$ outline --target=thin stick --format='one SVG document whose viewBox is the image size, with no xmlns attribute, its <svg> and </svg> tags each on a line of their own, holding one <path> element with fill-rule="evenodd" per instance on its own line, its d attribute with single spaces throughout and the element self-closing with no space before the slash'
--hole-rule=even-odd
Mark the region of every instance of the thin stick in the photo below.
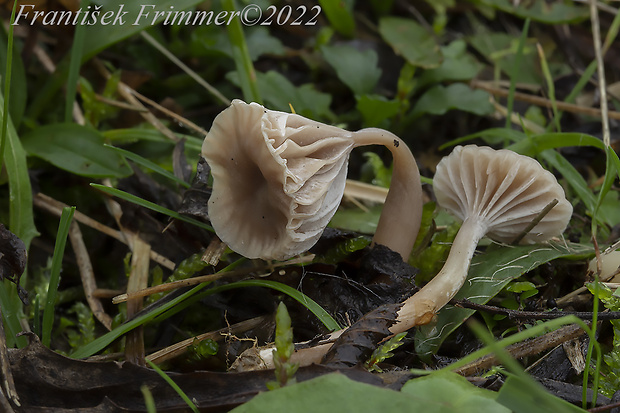
<svg viewBox="0 0 620 413">
<path fill-rule="evenodd" d="M 506 349 L 514 358 L 518 359 L 531 355 L 538 354 L 548 349 L 553 348 L 563 343 L 582 336 L 586 332 L 576 325 L 569 325 L 536 338 L 508 346 Z M 490 354 L 475 361 L 456 370 L 456 373 L 466 376 L 475 375 L 488 369 L 500 363 L 494 354 Z"/>
<path fill-rule="evenodd" d="M 522 232 L 518 234 L 516 238 L 509 244 L 513 245 L 518 244 L 541 220 L 548 214 L 555 205 L 557 205 L 558 201 L 557 199 L 553 199 L 528 225 Z"/>
<path fill-rule="evenodd" d="M 181 355 L 186 351 L 189 346 L 207 339 L 211 339 L 216 341 L 227 335 L 236 335 L 257 327 L 263 323 L 267 317 L 262 316 L 240 322 L 230 326 L 214 331 L 202 334 L 182 341 L 155 352 L 147 356 L 147 360 L 154 362 L 152 363 L 160 364 L 166 361 Z"/>
<path fill-rule="evenodd" d="M 594 117 L 602 117 L 601 109 L 586 107 L 561 101 L 556 101 L 557 108 L 560 110 L 569 112 L 582 114 Z M 541 97 L 518 92 L 514 92 L 514 98 L 517 100 L 548 108 L 552 108 L 552 102 L 548 99 Z M 509 93 L 507 90 L 494 87 L 488 82 L 474 80 L 470 82 L 470 86 L 479 89 L 484 90 L 496 96 L 507 97 Z M 620 112 L 614 111 L 607 111 L 608 118 L 613 119 L 620 120 Z"/>
<path fill-rule="evenodd" d="M 133 89 L 129 88 L 129 89 L 133 95 L 142 101 L 152 106 L 161 112 L 165 114 L 190 129 L 192 129 L 199 134 L 204 136 L 208 133 L 205 129 L 197 125 L 191 121 L 177 114 L 162 106 Z"/>
<path fill-rule="evenodd" d="M 601 118 L 603 133 L 603 141 L 606 147 L 610 147 L 610 133 L 608 115 L 608 111 L 606 87 L 605 69 L 601 49 L 601 44 L 600 29 L 597 5 L 597 0 L 590 0 L 590 14 L 592 26 L 593 41 L 594 45 L 596 61 L 597 61 L 598 83 L 600 96 Z"/>
</svg>

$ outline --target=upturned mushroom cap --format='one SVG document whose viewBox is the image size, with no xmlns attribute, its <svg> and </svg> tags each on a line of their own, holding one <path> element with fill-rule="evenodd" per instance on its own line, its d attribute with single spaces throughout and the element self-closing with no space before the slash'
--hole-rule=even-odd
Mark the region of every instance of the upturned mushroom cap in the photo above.
<svg viewBox="0 0 620 413">
<path fill-rule="evenodd" d="M 216 117 L 202 147 L 202 155 L 209 163 L 214 180 L 212 194 L 208 204 L 208 211 L 211 223 L 219 237 L 235 251 L 249 258 L 285 259 L 308 250 L 318 239 L 340 203 L 344 188 L 349 154 L 354 145 L 350 132 L 310 120 L 298 115 L 268 110 L 258 104 L 234 100 L 231 105 Z"/>
<path fill-rule="evenodd" d="M 559 235 L 565 230 L 572 213 L 572 207 L 555 177 L 535 160 L 508 150 L 495 150 L 491 148 L 469 145 L 456 147 L 452 153 L 439 162 L 434 179 L 434 189 L 438 204 L 452 213 L 461 220 L 476 218 L 484 225 L 486 236 L 499 242 L 510 243 L 537 217 L 546 206 L 555 199 L 559 201 L 530 232 L 522 238 L 521 243 L 530 244 L 542 242 Z"/>
</svg>

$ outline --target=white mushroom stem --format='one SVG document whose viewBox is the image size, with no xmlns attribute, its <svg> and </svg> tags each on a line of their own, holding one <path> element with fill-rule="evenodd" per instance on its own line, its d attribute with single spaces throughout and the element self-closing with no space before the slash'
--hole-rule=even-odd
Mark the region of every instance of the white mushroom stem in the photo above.
<svg viewBox="0 0 620 413">
<path fill-rule="evenodd" d="M 356 146 L 375 145 L 383 145 L 389 149 L 393 158 L 393 170 L 390 188 L 373 239 L 373 244 L 380 244 L 386 246 L 400 254 L 406 263 L 414 245 L 421 223 L 423 197 L 419 171 L 415 159 L 406 144 L 395 135 L 385 130 L 376 128 L 367 128 L 353 133 L 353 139 Z"/>
<path fill-rule="evenodd" d="M 397 322 L 389 330 L 396 334 L 405 331 L 417 325 L 422 325 L 431 321 L 432 317 L 452 299 L 463 285 L 467 276 L 469 267 L 479 240 L 486 234 L 486 226 L 481 222 L 480 217 L 475 217 L 469 217 L 464 221 L 455 238 L 446 261 L 439 273 L 420 290 L 404 302 L 398 313 Z"/>
</svg>

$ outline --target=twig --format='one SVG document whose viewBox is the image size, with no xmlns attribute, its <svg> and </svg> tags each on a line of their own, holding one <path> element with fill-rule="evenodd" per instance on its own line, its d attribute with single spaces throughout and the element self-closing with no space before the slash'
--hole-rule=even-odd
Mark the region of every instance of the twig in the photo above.
<svg viewBox="0 0 620 413">
<path fill-rule="evenodd" d="M 602 56 L 601 47 L 600 29 L 597 5 L 597 0 L 590 0 L 590 14 L 592 26 L 593 41 L 594 45 L 596 61 L 597 61 L 598 83 L 600 96 L 601 118 L 603 133 L 603 141 L 606 147 L 610 147 L 610 133 L 608 115 L 608 110 L 606 88 L 605 68 Z"/>
<path fill-rule="evenodd" d="M 509 244 L 513 245 L 518 244 L 541 220 L 548 214 L 555 205 L 557 205 L 558 201 L 557 199 L 553 199 L 528 225 L 522 232 L 518 234 L 516 238 Z"/>
<path fill-rule="evenodd" d="M 594 117 L 601 117 L 601 109 L 586 107 L 561 101 L 556 100 L 556 105 L 559 110 L 582 114 Z M 543 107 L 552 108 L 552 102 L 548 99 L 519 92 L 514 92 L 514 99 Z M 487 82 L 475 80 L 470 82 L 470 86 L 479 89 L 484 90 L 496 96 L 507 97 L 509 93 L 507 90 L 499 88 L 493 87 L 491 82 Z M 620 112 L 614 111 L 607 111 L 608 118 L 620 120 Z"/>
<path fill-rule="evenodd" d="M 162 106 L 154 101 L 141 94 L 134 89 L 130 89 L 131 93 L 136 97 L 142 101 L 152 106 L 161 112 L 187 127 L 194 130 L 199 134 L 203 136 L 207 134 L 207 131 L 203 128 L 197 125 L 191 121 Z"/>
<path fill-rule="evenodd" d="M 488 305 L 475 303 L 466 299 L 452 301 L 453 305 L 457 307 L 482 311 L 494 314 L 499 314 L 508 316 L 511 319 L 545 320 L 561 318 L 568 315 L 572 315 L 584 320 L 591 320 L 593 316 L 593 312 L 550 311 L 552 312 L 514 310 Z M 620 311 L 616 311 L 614 312 L 599 312 L 597 316 L 599 320 L 615 320 L 620 319 Z"/>
<path fill-rule="evenodd" d="M 211 339 L 216 341 L 226 335 L 236 335 L 257 327 L 263 323 L 268 317 L 262 316 L 240 322 L 233 325 L 215 331 L 202 334 L 182 341 L 155 352 L 147 356 L 147 360 L 154 362 L 152 363 L 160 364 L 166 361 L 181 355 L 186 351 L 189 346 L 207 339 Z"/>
<path fill-rule="evenodd" d="M 586 332 L 576 325 L 569 325 L 536 338 L 511 345 L 506 348 L 513 358 L 519 359 L 530 355 L 534 355 L 568 341 L 572 340 L 581 336 Z M 499 360 L 492 354 L 490 354 L 456 370 L 456 373 L 466 376 L 470 376 L 479 373 L 499 364 Z"/>
</svg>

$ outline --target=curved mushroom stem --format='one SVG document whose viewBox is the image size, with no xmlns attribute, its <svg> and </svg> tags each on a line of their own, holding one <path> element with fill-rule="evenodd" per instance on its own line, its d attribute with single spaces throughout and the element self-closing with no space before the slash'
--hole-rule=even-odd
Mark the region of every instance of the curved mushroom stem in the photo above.
<svg viewBox="0 0 620 413">
<path fill-rule="evenodd" d="M 411 152 L 405 143 L 395 135 L 385 130 L 376 128 L 366 128 L 353 133 L 352 138 L 356 146 L 373 145 L 382 145 L 388 148 L 392 154 L 394 167 L 389 190 L 372 243 L 384 245 L 399 253 L 406 263 L 414 245 L 421 223 L 423 203 L 420 176 L 417 164 Z"/>
<path fill-rule="evenodd" d="M 426 324 L 431 321 L 432 317 L 453 298 L 465 282 L 470 264 L 479 240 L 486 234 L 486 228 L 477 217 L 467 217 L 463 223 L 454 240 L 447 259 L 439 273 L 420 290 L 404 302 L 398 313 L 397 323 L 393 325 L 390 331 L 396 334 L 407 330 L 415 326 Z"/>
</svg>

